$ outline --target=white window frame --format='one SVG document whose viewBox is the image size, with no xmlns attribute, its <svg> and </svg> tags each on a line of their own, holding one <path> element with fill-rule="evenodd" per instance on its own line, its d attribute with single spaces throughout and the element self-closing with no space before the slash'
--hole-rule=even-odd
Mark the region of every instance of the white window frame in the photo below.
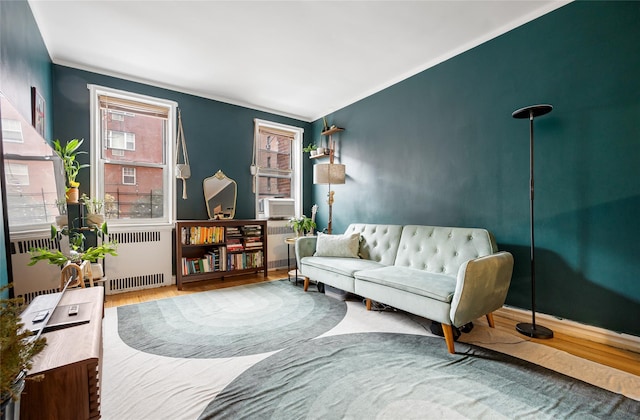
<svg viewBox="0 0 640 420">
<path fill-rule="evenodd" d="M 104 164 L 112 160 L 102 157 L 100 140 L 101 136 L 101 119 L 99 96 L 104 95 L 124 99 L 134 100 L 156 106 L 167 107 L 169 111 L 167 122 L 166 140 L 164 147 L 163 182 L 164 195 L 163 218 L 109 219 L 109 226 L 172 226 L 176 219 L 176 192 L 174 151 L 176 139 L 176 117 L 178 104 L 174 101 L 167 100 L 115 89 L 97 85 L 89 84 L 90 97 L 91 163 L 91 197 L 104 197 L 104 172 Z"/>
<path fill-rule="evenodd" d="M 135 185 L 137 181 L 136 174 L 136 168 L 134 167 L 128 167 L 124 166 L 126 167 L 122 167 L 122 184 L 125 185 Z M 127 177 L 131 177 L 133 178 L 133 182 L 125 182 L 125 181 Z M 129 172 L 130 170 L 133 174 L 127 174 L 124 172 Z"/>
<path fill-rule="evenodd" d="M 258 152 L 256 139 L 258 135 L 260 128 L 272 128 L 278 130 L 291 132 L 293 136 L 291 151 L 292 166 L 291 181 L 291 194 L 295 204 L 295 215 L 298 217 L 302 215 L 302 202 L 303 198 L 302 191 L 302 146 L 304 129 L 299 127 L 292 126 L 269 121 L 255 118 L 254 121 L 254 137 L 253 141 L 254 157 Z M 252 162 L 252 173 L 254 181 L 254 190 L 255 212 L 256 218 L 264 218 L 264 214 L 260 213 L 259 193 L 258 189 L 260 176 L 269 176 L 273 177 L 273 172 L 260 173 L 260 168 L 255 167 L 255 162 Z"/>
<path fill-rule="evenodd" d="M 106 146 L 110 149 L 120 150 L 135 151 L 135 133 L 128 132 L 116 130 L 108 130 L 108 134 L 107 139 L 108 145 Z M 121 133 L 123 136 L 123 140 L 124 142 L 123 147 L 119 147 L 114 146 L 113 137 L 113 133 Z"/>
</svg>

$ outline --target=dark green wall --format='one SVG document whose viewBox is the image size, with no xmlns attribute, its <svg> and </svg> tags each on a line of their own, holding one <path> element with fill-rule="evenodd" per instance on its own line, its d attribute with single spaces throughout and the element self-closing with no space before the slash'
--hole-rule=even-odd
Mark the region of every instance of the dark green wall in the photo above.
<svg viewBox="0 0 640 420">
<path fill-rule="evenodd" d="M 334 227 L 339 233 L 351 222 L 446 225 L 485 227 L 494 233 L 501 248 L 513 252 L 517 262 L 506 304 L 530 309 L 529 244 L 529 121 L 512 119 L 511 113 L 518 108 L 539 103 L 552 103 L 554 111 L 535 120 L 535 213 L 537 308 L 539 312 L 640 336 L 640 221 L 640 2 L 577 2 L 564 7 L 328 116 L 329 123 L 347 128 L 339 137 L 339 160 L 347 165 L 347 184 L 335 186 Z M 326 186 L 314 188 L 313 200 L 320 205 L 320 224 L 326 224 Z M 315 121 L 313 129 L 317 135 L 322 121 Z"/>
<path fill-rule="evenodd" d="M 46 115 L 50 118 L 52 110 L 51 80 L 51 61 L 42 38 L 27 2 L 22 1 L 0 1 L 0 90 L 27 121 L 31 121 L 31 87 L 35 86 L 46 101 Z M 3 215 L 0 254 L 0 285 L 5 285 L 11 278 L 11 272 L 10 259 L 5 248 L 5 240 L 8 239 L 7 224 Z M 52 119 L 47 117 L 45 129 L 45 137 L 49 138 L 52 126 Z M 5 194 L 3 188 L 2 201 Z"/>
<path fill-rule="evenodd" d="M 257 118 L 305 128 L 305 140 L 310 128 L 309 123 L 255 110 L 103 75 L 54 64 L 54 98 L 55 105 L 54 126 L 54 136 L 61 139 L 90 138 L 90 116 L 88 83 L 160 98 L 176 101 L 181 109 L 184 131 L 191 168 L 191 176 L 187 181 L 188 200 L 182 200 L 182 181 L 178 181 L 177 219 L 206 219 L 207 215 L 202 186 L 203 180 L 220 170 L 238 183 L 236 218 L 254 218 L 254 196 L 252 192 L 252 180 L 249 170 L 252 158 L 254 118 Z M 89 171 L 84 171 L 79 177 L 82 191 L 89 193 Z M 82 146 L 88 151 L 89 144 L 87 140 Z"/>
</svg>

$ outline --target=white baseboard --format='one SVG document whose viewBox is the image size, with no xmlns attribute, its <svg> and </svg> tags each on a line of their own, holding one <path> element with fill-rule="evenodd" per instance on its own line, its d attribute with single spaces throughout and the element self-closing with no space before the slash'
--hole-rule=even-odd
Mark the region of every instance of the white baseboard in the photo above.
<svg viewBox="0 0 640 420">
<path fill-rule="evenodd" d="M 536 312 L 536 323 L 544 326 L 556 332 L 606 345 L 617 348 L 640 353 L 640 337 L 628 334 L 621 333 L 564 319 L 559 318 L 549 315 Z M 494 312 L 494 314 L 519 322 L 531 322 L 531 311 L 505 306 Z"/>
</svg>

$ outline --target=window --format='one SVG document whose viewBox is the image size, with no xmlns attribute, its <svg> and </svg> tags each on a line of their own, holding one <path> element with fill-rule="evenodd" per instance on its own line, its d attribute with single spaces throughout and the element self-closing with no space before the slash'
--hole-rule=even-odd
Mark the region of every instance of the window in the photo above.
<svg viewBox="0 0 640 420">
<path fill-rule="evenodd" d="M 135 133 L 111 130 L 107 130 L 107 148 L 113 149 L 117 149 L 135 151 Z M 112 121 L 124 121 L 122 120 L 112 119 Z"/>
<path fill-rule="evenodd" d="M 20 186 L 29 186 L 29 169 L 27 164 L 11 162 L 7 162 L 5 170 L 6 175 L 6 179 L 7 185 Z"/>
<path fill-rule="evenodd" d="M 254 187 L 256 194 L 256 217 L 264 217 L 264 204 L 270 198 L 294 198 L 296 215 L 300 215 L 302 206 L 301 181 L 301 166 L 303 129 L 256 119 L 254 137 L 254 161 L 252 167 L 252 173 L 254 173 Z"/>
<path fill-rule="evenodd" d="M 57 201 L 64 201 L 65 191 L 61 160 L 54 153 L 51 147 L 34 128 L 30 122 L 25 119 L 0 92 L 0 107 L 2 111 L 2 139 L 4 166 L 4 173 L 0 175 L 5 177 L 7 204 L 6 216 L 12 233 L 21 232 L 31 232 L 39 230 L 48 230 L 58 214 Z"/>
<path fill-rule="evenodd" d="M 135 185 L 136 183 L 136 168 L 127 167 L 123 167 L 122 170 L 122 183 L 125 185 Z"/>
<path fill-rule="evenodd" d="M 16 142 L 23 143 L 24 141 L 22 131 L 21 123 L 19 120 L 11 119 L 2 119 L 1 123 L 2 125 L 2 137 L 3 141 L 10 142 Z"/>
<path fill-rule="evenodd" d="M 88 85 L 91 93 L 92 153 L 91 159 L 92 177 L 91 195 L 108 200 L 116 210 L 107 215 L 110 224 L 169 224 L 173 222 L 175 211 L 175 190 L 173 156 L 175 137 L 175 119 L 177 103 L 94 85 Z"/>
</svg>

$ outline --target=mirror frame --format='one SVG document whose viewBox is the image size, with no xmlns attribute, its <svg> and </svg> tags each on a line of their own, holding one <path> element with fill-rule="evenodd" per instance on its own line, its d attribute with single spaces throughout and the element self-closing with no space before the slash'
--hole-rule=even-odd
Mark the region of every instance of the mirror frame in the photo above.
<svg viewBox="0 0 640 420">
<path fill-rule="evenodd" d="M 214 175 L 203 180 L 203 190 L 208 216 L 210 220 L 234 219 L 235 215 L 237 199 L 237 185 L 236 181 L 228 177 L 219 169 Z M 233 185 L 233 206 L 230 215 L 226 217 L 214 214 L 215 209 L 211 209 L 209 204 L 210 200 L 230 185 Z M 220 186 L 216 188 L 211 185 L 215 181 L 214 185 L 216 184 L 220 184 Z"/>
</svg>

